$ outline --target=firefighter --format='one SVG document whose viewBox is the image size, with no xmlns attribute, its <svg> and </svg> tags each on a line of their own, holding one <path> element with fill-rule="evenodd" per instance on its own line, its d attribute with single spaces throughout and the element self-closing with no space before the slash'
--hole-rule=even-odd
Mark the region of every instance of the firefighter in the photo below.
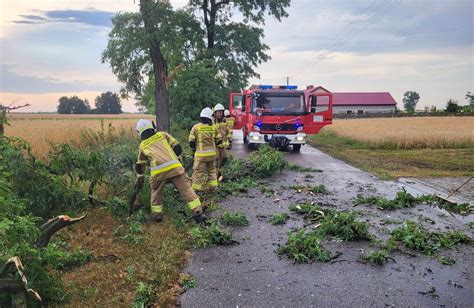
<svg viewBox="0 0 474 308">
<path fill-rule="evenodd" d="M 218 179 L 222 181 L 222 169 L 225 164 L 227 160 L 227 148 L 232 141 L 232 136 L 229 129 L 225 119 L 224 114 L 225 109 L 223 105 L 219 103 L 219 104 L 215 105 L 213 114 L 214 118 L 213 123 L 216 128 L 222 136 L 222 147 L 217 148 L 217 153 L 216 162 L 218 175 Z"/>
<path fill-rule="evenodd" d="M 202 213 L 202 206 L 199 198 L 191 187 L 188 179 L 185 175 L 185 171 L 178 157 L 181 153 L 182 149 L 176 139 L 166 132 L 156 132 L 153 125 L 150 121 L 144 119 L 140 119 L 137 124 L 136 128 L 141 140 L 138 158 L 135 169 L 138 174 L 140 185 L 143 185 L 144 177 L 144 172 L 147 165 L 150 166 L 151 206 L 151 215 L 154 220 L 158 222 L 163 221 L 163 212 L 164 188 L 166 183 L 171 182 L 177 189 L 181 196 L 187 204 L 187 207 L 192 211 L 194 218 L 198 220 Z"/>
<path fill-rule="evenodd" d="M 218 185 L 216 163 L 217 149 L 223 146 L 221 134 L 219 132 L 214 126 L 212 122 L 213 118 L 213 111 L 207 107 L 202 110 L 200 114 L 200 119 L 201 123 L 194 125 L 189 136 L 189 145 L 194 152 L 194 160 L 192 182 L 192 188 L 197 191 L 205 191 L 217 189 Z"/>
<path fill-rule="evenodd" d="M 234 116 L 233 118 L 229 110 L 225 110 L 224 113 L 225 119 L 226 117 L 226 122 L 228 126 L 229 130 L 229 136 L 230 136 L 228 140 L 229 140 L 227 148 L 227 150 L 232 150 L 233 130 L 235 122 Z"/>
</svg>

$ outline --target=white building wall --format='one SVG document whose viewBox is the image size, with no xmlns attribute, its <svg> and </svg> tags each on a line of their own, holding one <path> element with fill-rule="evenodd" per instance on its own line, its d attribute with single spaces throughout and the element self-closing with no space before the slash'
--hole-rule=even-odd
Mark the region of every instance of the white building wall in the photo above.
<svg viewBox="0 0 474 308">
<path fill-rule="evenodd" d="M 347 114 L 349 110 L 351 113 L 356 114 L 361 110 L 365 113 L 395 113 L 396 109 L 395 105 L 388 106 L 384 105 L 374 106 L 360 106 L 355 105 L 351 106 L 333 106 L 333 114 Z"/>
</svg>

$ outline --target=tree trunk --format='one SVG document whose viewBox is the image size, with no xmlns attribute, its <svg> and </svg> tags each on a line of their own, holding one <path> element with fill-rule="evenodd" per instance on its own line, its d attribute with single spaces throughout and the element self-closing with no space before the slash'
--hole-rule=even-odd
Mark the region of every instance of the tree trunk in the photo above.
<svg viewBox="0 0 474 308">
<path fill-rule="evenodd" d="M 161 131 L 169 131 L 170 125 L 170 118 L 169 95 L 166 81 L 167 75 L 167 63 L 161 50 L 161 44 L 159 39 L 156 35 L 155 26 L 155 22 L 152 17 L 154 1 L 150 0 L 140 0 L 140 12 L 144 22 L 145 30 L 147 34 L 149 42 L 149 51 L 152 62 L 155 81 L 155 91 L 154 91 L 156 102 L 156 121 L 157 129 Z"/>
<path fill-rule="evenodd" d="M 207 37 L 207 49 L 211 51 L 214 47 L 215 41 L 215 28 L 218 5 L 215 0 L 204 0 L 203 3 L 202 7 L 204 16 L 204 22 L 206 27 Z M 210 2 L 210 8 L 208 5 Z"/>
<path fill-rule="evenodd" d="M 4 126 L 6 122 L 6 111 L 5 109 L 1 110 L 0 108 L 0 136 L 3 136 L 4 134 Z"/>
</svg>

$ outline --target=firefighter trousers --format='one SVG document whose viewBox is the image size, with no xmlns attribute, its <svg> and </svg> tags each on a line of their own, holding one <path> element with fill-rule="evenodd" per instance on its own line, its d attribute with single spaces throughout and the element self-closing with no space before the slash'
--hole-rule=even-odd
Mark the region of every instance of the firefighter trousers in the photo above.
<svg viewBox="0 0 474 308">
<path fill-rule="evenodd" d="M 164 189 L 166 184 L 170 182 L 175 186 L 179 193 L 186 203 L 188 208 L 194 211 L 200 207 L 201 203 L 199 198 L 196 194 L 192 188 L 186 175 L 182 174 L 177 176 L 162 180 L 157 180 L 152 177 L 151 182 L 151 207 L 152 213 L 162 213 L 163 209 L 164 195 Z"/>
<path fill-rule="evenodd" d="M 227 159 L 227 149 L 224 147 L 217 149 L 217 155 L 216 159 L 217 171 L 218 176 L 220 176 L 222 173 L 222 169 Z"/>
<path fill-rule="evenodd" d="M 202 157 L 197 156 L 194 161 L 193 170 L 192 183 L 192 187 L 194 190 L 201 191 L 216 189 L 218 185 L 217 177 L 216 160 L 216 156 L 212 156 Z"/>
</svg>

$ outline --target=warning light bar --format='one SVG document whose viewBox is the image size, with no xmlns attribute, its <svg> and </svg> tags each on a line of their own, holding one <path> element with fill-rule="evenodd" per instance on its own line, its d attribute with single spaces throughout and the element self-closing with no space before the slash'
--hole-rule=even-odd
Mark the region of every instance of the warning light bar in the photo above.
<svg viewBox="0 0 474 308">
<path fill-rule="evenodd" d="M 258 85 L 257 88 L 265 90 L 277 89 L 286 90 L 296 90 L 297 88 L 297 86 L 295 85 L 286 85 L 288 86 L 280 85 Z"/>
</svg>

